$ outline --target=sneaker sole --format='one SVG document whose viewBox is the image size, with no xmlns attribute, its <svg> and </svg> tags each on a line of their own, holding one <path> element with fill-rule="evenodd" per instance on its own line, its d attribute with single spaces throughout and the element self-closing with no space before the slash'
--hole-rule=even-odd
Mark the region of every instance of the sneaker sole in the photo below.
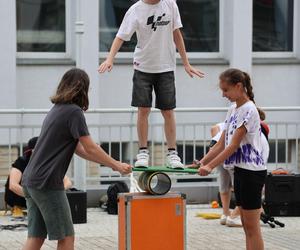
<svg viewBox="0 0 300 250">
<path fill-rule="evenodd" d="M 240 224 L 226 224 L 226 226 L 231 227 L 242 227 L 242 225 Z"/>
<path fill-rule="evenodd" d="M 168 167 L 168 168 L 176 170 L 184 170 L 186 168 L 178 167 Z"/>
<path fill-rule="evenodd" d="M 149 167 L 147 166 L 139 165 L 135 166 L 137 165 L 133 166 L 136 168 L 145 168 L 145 169 Z"/>
<path fill-rule="evenodd" d="M 186 168 L 182 167 L 173 167 L 168 165 L 165 167 L 172 169 L 184 170 Z"/>
</svg>

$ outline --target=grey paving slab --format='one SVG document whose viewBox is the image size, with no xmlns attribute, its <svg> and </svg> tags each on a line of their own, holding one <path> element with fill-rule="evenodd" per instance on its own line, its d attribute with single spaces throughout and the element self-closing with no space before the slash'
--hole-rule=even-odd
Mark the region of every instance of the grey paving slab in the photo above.
<svg viewBox="0 0 300 250">
<path fill-rule="evenodd" d="M 235 250 L 245 249 L 245 237 L 242 228 L 231 228 L 220 225 L 218 220 L 207 220 L 195 216 L 200 212 L 215 212 L 220 213 L 221 209 L 212 209 L 207 205 L 188 205 L 187 210 L 187 250 Z M 118 250 L 118 218 L 114 215 L 109 215 L 98 208 L 88 208 L 88 223 L 75 225 L 75 231 L 76 235 L 75 244 L 75 249 L 82 250 Z M 266 225 L 262 224 L 262 229 L 265 245 L 265 249 L 270 250 L 291 250 L 300 249 L 300 217 L 278 217 L 279 220 L 286 224 L 286 228 L 277 228 L 273 229 Z M 2 230 L 0 233 L 0 250 L 8 250 L 21 249 L 26 239 L 27 231 L 14 231 Z M 13 222 L 9 216 L 0 216 L 0 225 L 19 223 L 23 222 Z M 48 250 L 56 249 L 56 242 L 46 240 L 42 250 Z"/>
</svg>

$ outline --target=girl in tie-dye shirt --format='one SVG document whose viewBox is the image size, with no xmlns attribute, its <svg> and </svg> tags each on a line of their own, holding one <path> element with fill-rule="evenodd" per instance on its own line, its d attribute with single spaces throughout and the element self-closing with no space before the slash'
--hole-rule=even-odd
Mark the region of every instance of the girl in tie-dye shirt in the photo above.
<svg viewBox="0 0 300 250">
<path fill-rule="evenodd" d="M 220 74 L 220 87 L 224 97 L 235 103 L 228 111 L 225 122 L 225 128 L 218 143 L 211 149 L 207 155 L 200 160 L 199 174 L 204 176 L 209 174 L 213 169 L 223 163 L 225 168 L 234 168 L 234 189 L 237 205 L 240 209 L 242 222 L 246 236 L 246 248 L 251 249 L 262 250 L 264 246 L 260 228 L 261 199 L 261 195 L 267 172 L 266 167 L 266 160 L 263 143 L 264 137 L 261 131 L 259 111 L 255 105 L 251 81 L 248 74 L 238 69 L 229 69 Z"/>
</svg>

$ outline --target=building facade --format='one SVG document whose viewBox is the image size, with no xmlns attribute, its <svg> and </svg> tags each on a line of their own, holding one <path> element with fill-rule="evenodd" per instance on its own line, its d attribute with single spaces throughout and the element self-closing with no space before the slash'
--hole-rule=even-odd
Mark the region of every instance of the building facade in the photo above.
<svg viewBox="0 0 300 250">
<path fill-rule="evenodd" d="M 0 72 L 1 78 L 0 109 L 47 109 L 51 107 L 49 97 L 54 94 L 55 89 L 63 73 L 72 67 L 80 67 L 86 70 L 91 79 L 90 108 L 110 108 L 121 109 L 130 107 L 133 69 L 132 64 L 132 54 L 135 44 L 135 37 L 124 45 L 118 54 L 112 72 L 99 75 L 97 71 L 98 66 L 105 58 L 126 11 L 137 0 L 0 0 L 0 29 L 1 33 L 0 46 Z M 273 107 L 300 106 L 300 2 L 292 0 L 177 0 L 183 24 L 182 30 L 190 62 L 206 74 L 204 79 L 189 78 L 185 72 L 179 56 L 176 72 L 177 104 L 178 108 L 227 107 L 229 103 L 222 97 L 218 85 L 218 77 L 221 72 L 229 67 L 236 67 L 248 72 L 252 77 L 256 103 L 262 107 Z M 291 135 L 282 136 L 283 143 L 277 142 L 275 146 L 279 156 L 281 146 L 284 150 L 283 157 L 285 161 L 299 153 L 299 129 L 296 125 Z M 177 114 L 177 120 L 198 123 L 209 122 L 213 123 L 222 120 L 225 116 L 224 112 L 216 113 L 205 112 L 200 114 L 184 113 Z M 267 112 L 268 122 L 300 122 L 300 111 Z M 121 123 L 131 118 L 125 114 L 117 117 L 107 114 L 100 117 L 88 117 L 89 124 L 104 124 L 108 122 Z M 12 115 L 2 114 L 0 120 L 1 125 L 20 125 L 20 117 Z M 36 115 L 22 118 L 22 125 L 39 124 L 44 116 Z M 161 116 L 157 114 L 151 116 L 151 123 L 161 123 Z M 7 134 L 0 131 L 2 139 L 0 145 L 8 145 Z M 20 140 L 20 136 L 17 132 L 10 141 L 17 144 Z M 276 136 L 280 139 L 286 128 L 280 128 Z M 180 141 L 183 135 L 179 130 L 178 136 Z M 25 135 L 21 140 L 26 141 Z M 285 152 L 291 148 L 290 153 Z M 290 139 L 295 141 L 290 143 Z"/>
</svg>

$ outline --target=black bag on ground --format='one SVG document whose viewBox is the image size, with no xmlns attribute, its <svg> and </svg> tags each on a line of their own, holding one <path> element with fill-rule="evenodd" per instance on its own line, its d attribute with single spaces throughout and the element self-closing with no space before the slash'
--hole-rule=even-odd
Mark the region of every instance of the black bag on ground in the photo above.
<svg viewBox="0 0 300 250">
<path fill-rule="evenodd" d="M 118 214 L 118 193 L 125 193 L 129 192 L 129 189 L 126 183 L 121 181 L 116 181 L 118 182 L 113 183 L 108 187 L 107 192 L 107 199 L 108 197 L 107 204 L 107 210 L 108 214 Z"/>
</svg>

